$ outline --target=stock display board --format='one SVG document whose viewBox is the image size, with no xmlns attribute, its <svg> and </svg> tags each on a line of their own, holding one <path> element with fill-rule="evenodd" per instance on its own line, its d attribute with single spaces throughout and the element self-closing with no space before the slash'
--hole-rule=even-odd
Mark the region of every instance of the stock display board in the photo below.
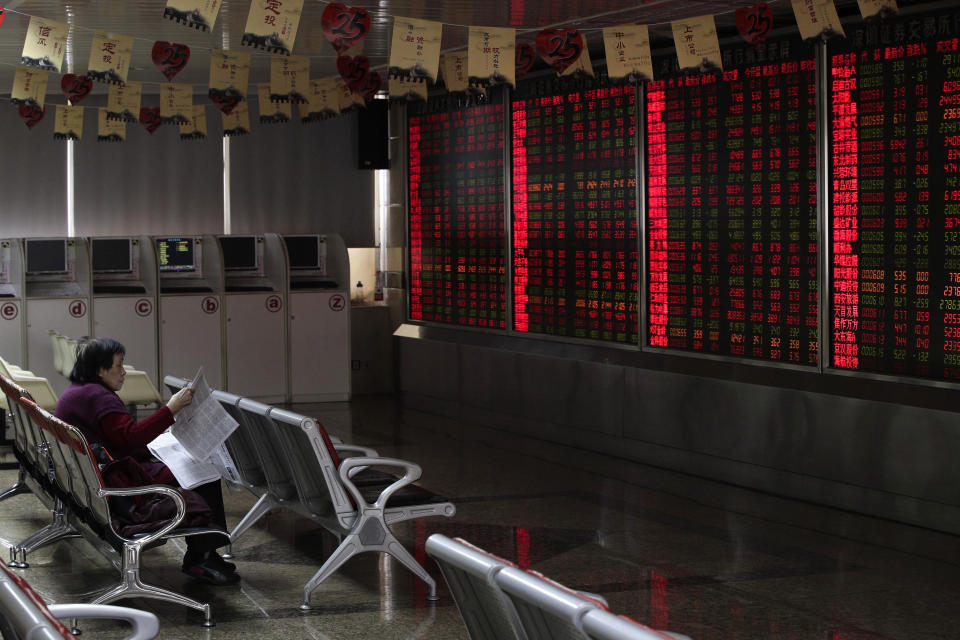
<svg viewBox="0 0 960 640">
<path fill-rule="evenodd" d="M 453 100 L 438 99 L 412 109 L 408 120 L 409 258 L 411 282 L 410 291 L 410 314 L 412 319 L 500 329 L 505 328 L 504 191 L 504 110 L 502 102 L 461 107 Z"/>
<path fill-rule="evenodd" d="M 949 13 L 897 18 L 850 28 L 847 40 L 837 40 L 829 45 L 831 132 L 830 161 L 831 183 L 831 364 L 837 368 L 945 379 L 960 379 L 960 39 L 960 9 Z"/>
<path fill-rule="evenodd" d="M 630 344 L 638 341 L 638 249 L 636 195 L 636 93 L 633 86 L 593 87 L 550 93 L 534 83 L 520 90 L 512 102 L 511 124 L 512 156 L 512 203 L 513 328 L 518 331 Z"/>
<path fill-rule="evenodd" d="M 796 39 L 767 43 L 759 52 L 725 49 L 724 72 L 663 77 L 649 84 L 646 96 L 648 197 L 647 217 L 648 342 L 650 346 L 809 365 L 818 363 L 816 124 L 816 73 L 813 49 Z"/>
</svg>

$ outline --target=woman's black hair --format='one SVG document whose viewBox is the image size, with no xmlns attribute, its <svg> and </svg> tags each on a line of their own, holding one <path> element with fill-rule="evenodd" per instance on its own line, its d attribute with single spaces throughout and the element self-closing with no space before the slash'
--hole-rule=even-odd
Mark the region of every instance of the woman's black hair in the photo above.
<svg viewBox="0 0 960 640">
<path fill-rule="evenodd" d="M 76 383 L 103 383 L 98 374 L 100 369 L 109 369 L 113 367 L 114 354 L 125 354 L 125 347 L 117 340 L 110 338 L 96 338 L 83 341 L 79 341 L 77 345 L 76 360 L 69 376 L 70 381 Z"/>
</svg>

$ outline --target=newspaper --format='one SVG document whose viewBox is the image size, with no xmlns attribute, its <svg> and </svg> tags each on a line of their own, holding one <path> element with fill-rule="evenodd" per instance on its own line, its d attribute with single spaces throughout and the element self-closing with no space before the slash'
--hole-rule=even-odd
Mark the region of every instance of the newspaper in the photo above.
<svg viewBox="0 0 960 640">
<path fill-rule="evenodd" d="M 224 443 L 226 439 L 238 425 L 212 396 L 201 368 L 187 387 L 194 389 L 193 402 L 179 411 L 173 426 L 148 444 L 149 450 L 169 468 L 181 486 L 188 489 L 222 478 L 237 485 L 240 481 L 236 467 Z"/>
<path fill-rule="evenodd" d="M 171 432 L 188 453 L 196 460 L 205 460 L 210 457 L 238 425 L 213 396 L 205 378 L 202 366 L 188 386 L 193 389 L 193 402 L 182 408 L 177 414 Z"/>
</svg>

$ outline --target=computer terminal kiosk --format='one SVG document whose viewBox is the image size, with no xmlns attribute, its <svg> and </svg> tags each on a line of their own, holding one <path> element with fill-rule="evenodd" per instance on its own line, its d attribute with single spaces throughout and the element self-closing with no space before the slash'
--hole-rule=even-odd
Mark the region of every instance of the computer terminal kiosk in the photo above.
<svg viewBox="0 0 960 640">
<path fill-rule="evenodd" d="M 190 379 L 202 365 L 209 386 L 223 389 L 224 377 L 222 362 L 223 343 L 222 314 L 223 273 L 219 245 L 213 235 L 155 237 L 153 243 L 156 254 L 159 283 L 160 378 L 170 374 Z"/>
<path fill-rule="evenodd" d="M 282 241 L 277 234 L 256 235 L 226 235 L 218 236 L 223 262 L 224 281 L 226 388 L 231 393 L 268 402 L 281 402 L 287 400 L 287 341 L 285 284 L 287 276 L 287 266 Z"/>
<path fill-rule="evenodd" d="M 49 331 L 54 330 L 73 339 L 91 335 L 91 315 L 90 310 L 91 278 L 88 245 L 84 238 L 25 238 L 24 243 L 26 304 L 26 367 L 37 375 L 47 378 L 54 390 L 59 394 L 67 387 L 67 379 L 56 370 Z"/>
<path fill-rule="evenodd" d="M 0 355 L 9 362 L 18 366 L 26 367 L 24 297 L 24 262 L 21 239 L 0 239 Z"/>
<path fill-rule="evenodd" d="M 289 312 L 290 396 L 292 402 L 349 400 L 351 394 L 350 339 L 349 260 L 345 244 L 339 234 L 321 235 L 283 235 L 289 269 Z"/>
<path fill-rule="evenodd" d="M 126 348 L 126 363 L 146 372 L 158 390 L 163 379 L 159 376 L 157 309 L 158 277 L 155 252 L 150 238 L 146 236 L 126 237 L 95 237 L 89 239 L 91 259 L 93 336 L 118 339 Z"/>
</svg>

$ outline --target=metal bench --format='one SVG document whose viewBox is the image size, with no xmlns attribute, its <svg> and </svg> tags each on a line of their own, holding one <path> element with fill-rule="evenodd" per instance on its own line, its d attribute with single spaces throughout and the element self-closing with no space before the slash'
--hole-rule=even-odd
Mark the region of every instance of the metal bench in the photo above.
<svg viewBox="0 0 960 640">
<path fill-rule="evenodd" d="M 246 486 L 261 497 L 230 534 L 232 542 L 273 507 L 285 507 L 318 523 L 340 539 L 340 544 L 304 587 L 302 609 L 310 609 L 310 594 L 351 557 L 363 552 L 374 551 L 392 555 L 428 585 L 430 599 L 436 599 L 436 583 L 392 534 L 390 525 L 407 520 L 431 516 L 453 516 L 456 508 L 447 499 L 413 484 L 422 474 L 421 468 L 412 462 L 373 455 L 370 449 L 333 443 L 333 450 L 344 455 L 361 454 L 347 457 L 337 466 L 325 441 L 323 429 L 313 418 L 214 390 L 214 396 L 240 424 L 226 443 Z M 188 384 L 188 380 L 167 375 L 164 382 L 173 392 Z M 400 475 L 381 473 L 379 469 L 391 469 Z"/>
<path fill-rule="evenodd" d="M 142 552 L 174 538 L 213 533 L 228 534 L 215 526 L 183 528 L 179 526 L 186 514 L 185 502 L 176 489 L 165 485 L 151 485 L 126 488 L 110 488 L 105 486 L 100 470 L 89 444 L 81 432 L 50 414 L 25 397 L 16 400 L 32 423 L 42 430 L 47 441 L 57 490 L 64 493 L 65 519 L 72 532 L 78 533 L 109 560 L 121 574 L 120 582 L 93 600 L 92 604 L 103 604 L 131 597 L 154 598 L 203 611 L 205 627 L 214 626 L 209 605 L 157 586 L 143 583 L 140 574 L 140 560 Z M 113 496 L 130 497 L 155 493 L 162 494 L 172 499 L 176 508 L 176 516 L 154 531 L 129 538 L 119 535 L 113 527 L 109 498 Z"/>
<path fill-rule="evenodd" d="M 156 637 L 159 630 L 159 621 L 153 613 L 135 609 L 106 605 L 78 604 L 61 604 L 47 605 L 25 579 L 12 572 L 0 560 L 0 636 L 10 640 L 76 640 L 76 636 L 60 620 L 65 618 L 76 619 L 102 618 L 123 620 L 132 624 L 132 632 L 124 640 L 150 640 Z"/>
</svg>

